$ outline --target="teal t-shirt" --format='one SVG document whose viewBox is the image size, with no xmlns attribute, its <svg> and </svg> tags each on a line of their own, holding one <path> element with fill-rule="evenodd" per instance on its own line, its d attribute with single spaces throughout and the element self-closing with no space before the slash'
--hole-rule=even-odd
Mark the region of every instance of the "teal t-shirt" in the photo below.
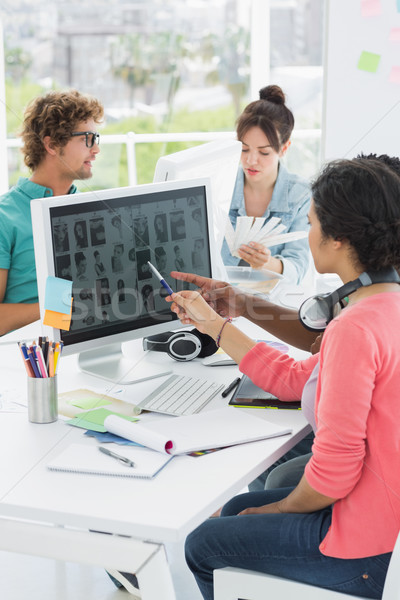
<svg viewBox="0 0 400 600">
<path fill-rule="evenodd" d="M 26 178 L 20 178 L 15 186 L 13 187 L 0 198 L 0 269 L 8 269 L 8 274 L 6 291 L 3 303 L 33 303 L 38 302 L 38 296 L 31 217 L 30 200 L 38 198 L 45 198 L 53 196 L 53 191 L 49 188 L 44 187 L 33 182 Z M 72 184 L 69 193 L 76 193 L 76 187 Z"/>
</svg>

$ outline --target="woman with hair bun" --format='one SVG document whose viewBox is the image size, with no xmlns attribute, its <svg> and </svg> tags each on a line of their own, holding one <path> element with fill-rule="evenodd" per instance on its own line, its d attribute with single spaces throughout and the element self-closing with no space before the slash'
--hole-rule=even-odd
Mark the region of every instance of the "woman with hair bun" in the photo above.
<svg viewBox="0 0 400 600">
<path fill-rule="evenodd" d="M 231 224 L 235 227 L 238 216 L 264 217 L 267 221 L 272 217 L 279 217 L 286 227 L 285 232 L 302 231 L 307 230 L 307 213 L 310 202 L 310 185 L 306 180 L 294 174 L 289 173 L 281 161 L 291 144 L 290 138 L 294 125 L 294 116 L 285 103 L 285 95 L 278 85 L 269 85 L 260 90 L 260 99 L 249 104 L 238 119 L 236 131 L 238 140 L 242 142 L 242 156 L 229 213 Z M 264 268 L 283 274 L 288 281 L 298 284 L 305 275 L 308 266 L 309 252 L 307 240 L 303 239 L 289 244 L 280 244 L 269 248 L 255 242 L 242 246 L 239 251 L 240 259 L 232 256 L 225 240 L 222 249 L 222 257 L 226 265 L 248 264 L 255 269 Z"/>
</svg>

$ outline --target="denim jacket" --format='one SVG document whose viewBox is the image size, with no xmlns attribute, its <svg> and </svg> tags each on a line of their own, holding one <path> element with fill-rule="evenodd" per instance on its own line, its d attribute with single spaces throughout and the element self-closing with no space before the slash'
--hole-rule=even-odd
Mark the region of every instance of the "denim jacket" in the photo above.
<svg viewBox="0 0 400 600">
<path fill-rule="evenodd" d="M 286 228 L 283 233 L 298 231 L 308 231 L 308 222 L 307 215 L 309 208 L 311 195 L 310 184 L 304 179 L 288 172 L 284 165 L 280 163 L 277 178 L 270 203 L 263 216 L 267 220 L 273 217 L 279 217 Z M 288 282 L 296 284 L 300 283 L 307 270 L 309 261 L 309 252 L 308 239 L 304 239 L 293 242 L 271 246 L 272 255 L 283 262 L 283 274 Z M 234 229 L 236 225 L 237 216 L 246 216 L 244 197 L 244 172 L 240 166 L 238 173 L 229 212 L 229 216 Z M 241 260 L 231 255 L 225 239 L 224 240 L 221 252 L 224 264 L 230 266 L 237 266 Z"/>
</svg>

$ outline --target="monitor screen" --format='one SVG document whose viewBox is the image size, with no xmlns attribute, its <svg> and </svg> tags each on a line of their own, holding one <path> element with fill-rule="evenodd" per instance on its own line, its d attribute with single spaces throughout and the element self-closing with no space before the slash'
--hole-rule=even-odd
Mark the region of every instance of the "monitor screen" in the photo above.
<svg viewBox="0 0 400 600">
<path fill-rule="evenodd" d="M 227 275 L 220 254 L 225 233 L 225 226 L 231 202 L 241 154 L 242 143 L 234 139 L 224 139 L 202 144 L 158 159 L 153 180 L 159 182 L 173 180 L 179 180 L 202 177 L 209 177 L 211 182 L 211 193 L 214 229 L 214 236 L 218 254 L 215 265 L 215 276 L 221 279 L 226 279 Z"/>
<path fill-rule="evenodd" d="M 201 179 L 188 182 L 171 182 L 99 191 L 35 200 L 31 204 L 41 314 L 43 318 L 45 283 L 48 275 L 71 280 L 73 301 L 71 325 L 68 331 L 52 331 L 52 339 L 63 339 L 65 354 L 100 349 L 106 353 L 105 345 L 153 334 L 179 327 L 180 323 L 165 299 L 168 293 L 152 273 L 147 261 L 150 261 L 174 290 L 178 290 L 182 283 L 171 279 L 169 274 L 171 270 L 190 271 L 212 277 L 213 240 L 209 233 L 212 223 L 208 202 L 209 180 Z"/>
</svg>

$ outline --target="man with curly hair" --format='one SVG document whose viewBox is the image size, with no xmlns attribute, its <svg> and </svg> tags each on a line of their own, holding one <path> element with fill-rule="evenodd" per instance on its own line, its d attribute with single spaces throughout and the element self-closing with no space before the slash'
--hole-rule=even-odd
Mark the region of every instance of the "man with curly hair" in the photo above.
<svg viewBox="0 0 400 600">
<path fill-rule="evenodd" d="M 36 98 L 30 103 L 25 111 L 21 135 L 23 142 L 22 151 L 25 163 L 31 171 L 31 176 L 27 178 L 21 177 L 15 186 L 0 198 L 0 335 L 39 319 L 38 295 L 30 207 L 30 201 L 34 199 L 76 193 L 74 179 L 84 180 L 92 177 L 92 164 L 99 151 L 99 135 L 96 128 L 102 120 L 104 112 L 103 107 L 97 99 L 74 90 L 68 91 L 53 91 Z"/>
</svg>

